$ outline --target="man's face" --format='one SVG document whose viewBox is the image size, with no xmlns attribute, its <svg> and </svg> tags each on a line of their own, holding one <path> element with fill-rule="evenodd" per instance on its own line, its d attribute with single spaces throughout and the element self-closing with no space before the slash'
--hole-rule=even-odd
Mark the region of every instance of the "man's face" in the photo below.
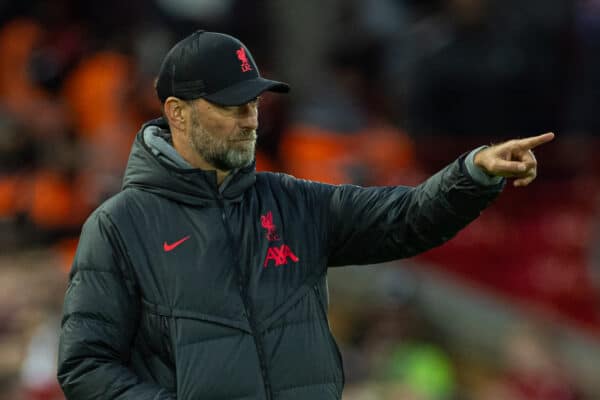
<svg viewBox="0 0 600 400">
<path fill-rule="evenodd" d="M 245 167 L 253 161 L 255 156 L 256 132 L 258 125 L 258 99 L 240 106 L 225 107 L 216 105 L 201 99 L 191 101 L 190 123 L 188 127 L 188 135 L 189 144 L 195 152 L 207 162 L 219 170 L 226 171 Z"/>
</svg>

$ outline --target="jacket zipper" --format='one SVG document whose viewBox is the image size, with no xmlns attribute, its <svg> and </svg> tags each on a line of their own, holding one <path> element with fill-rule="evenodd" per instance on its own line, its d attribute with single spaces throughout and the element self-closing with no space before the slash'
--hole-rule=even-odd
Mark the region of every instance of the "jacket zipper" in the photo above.
<svg viewBox="0 0 600 400">
<path fill-rule="evenodd" d="M 235 267 L 238 272 L 238 288 L 244 305 L 245 313 L 250 325 L 251 333 L 254 341 L 258 356 L 267 400 L 272 400 L 271 385 L 268 377 L 265 359 L 266 359 L 262 345 L 257 336 L 256 322 L 253 316 L 251 306 L 248 298 L 247 287 L 249 283 L 249 276 L 246 276 L 242 267 L 238 254 L 235 250 L 235 244 L 232 232 L 228 223 L 225 211 L 224 200 L 220 192 L 218 198 L 221 210 L 221 219 L 222 219 L 232 252 L 235 256 Z"/>
</svg>

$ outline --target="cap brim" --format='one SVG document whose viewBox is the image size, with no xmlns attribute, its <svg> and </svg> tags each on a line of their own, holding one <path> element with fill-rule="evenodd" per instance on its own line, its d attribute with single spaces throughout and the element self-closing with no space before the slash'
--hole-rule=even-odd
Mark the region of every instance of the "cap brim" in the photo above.
<svg viewBox="0 0 600 400">
<path fill-rule="evenodd" d="M 282 82 L 266 79 L 258 76 L 257 78 L 246 80 L 209 95 L 201 96 L 205 99 L 216 104 L 226 106 L 235 106 L 244 104 L 250 102 L 264 92 L 269 91 L 281 93 L 286 93 L 290 91 L 290 86 L 287 84 Z"/>
</svg>

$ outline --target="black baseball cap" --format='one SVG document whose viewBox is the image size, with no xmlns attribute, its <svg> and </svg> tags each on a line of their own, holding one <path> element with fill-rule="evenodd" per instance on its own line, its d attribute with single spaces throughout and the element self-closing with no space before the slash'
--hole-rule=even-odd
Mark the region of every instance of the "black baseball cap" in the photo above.
<svg viewBox="0 0 600 400">
<path fill-rule="evenodd" d="M 247 103 L 266 91 L 285 93 L 290 90 L 289 85 L 282 82 L 266 79 L 260 76 L 259 70 L 251 54 L 244 44 L 234 37 L 220 33 L 199 30 L 174 45 L 164 58 L 158 76 L 156 84 L 157 95 L 163 103 L 170 95 L 185 100 L 202 98 L 214 103 L 225 106 L 233 106 Z"/>
</svg>

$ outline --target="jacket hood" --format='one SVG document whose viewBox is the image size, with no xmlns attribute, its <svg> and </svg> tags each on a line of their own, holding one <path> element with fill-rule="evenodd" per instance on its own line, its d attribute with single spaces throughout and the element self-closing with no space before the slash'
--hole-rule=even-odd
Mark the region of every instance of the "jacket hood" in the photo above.
<svg viewBox="0 0 600 400">
<path fill-rule="evenodd" d="M 136 136 L 132 147 L 123 181 L 122 189 L 134 188 L 159 195 L 181 203 L 196 206 L 203 206 L 220 202 L 236 202 L 241 200 L 244 192 L 253 185 L 256 179 L 254 162 L 249 166 L 239 170 L 234 170 L 218 188 L 216 171 L 208 171 L 194 168 L 181 157 L 171 144 L 171 135 L 168 124 L 164 118 L 159 118 L 145 123 Z"/>
</svg>

